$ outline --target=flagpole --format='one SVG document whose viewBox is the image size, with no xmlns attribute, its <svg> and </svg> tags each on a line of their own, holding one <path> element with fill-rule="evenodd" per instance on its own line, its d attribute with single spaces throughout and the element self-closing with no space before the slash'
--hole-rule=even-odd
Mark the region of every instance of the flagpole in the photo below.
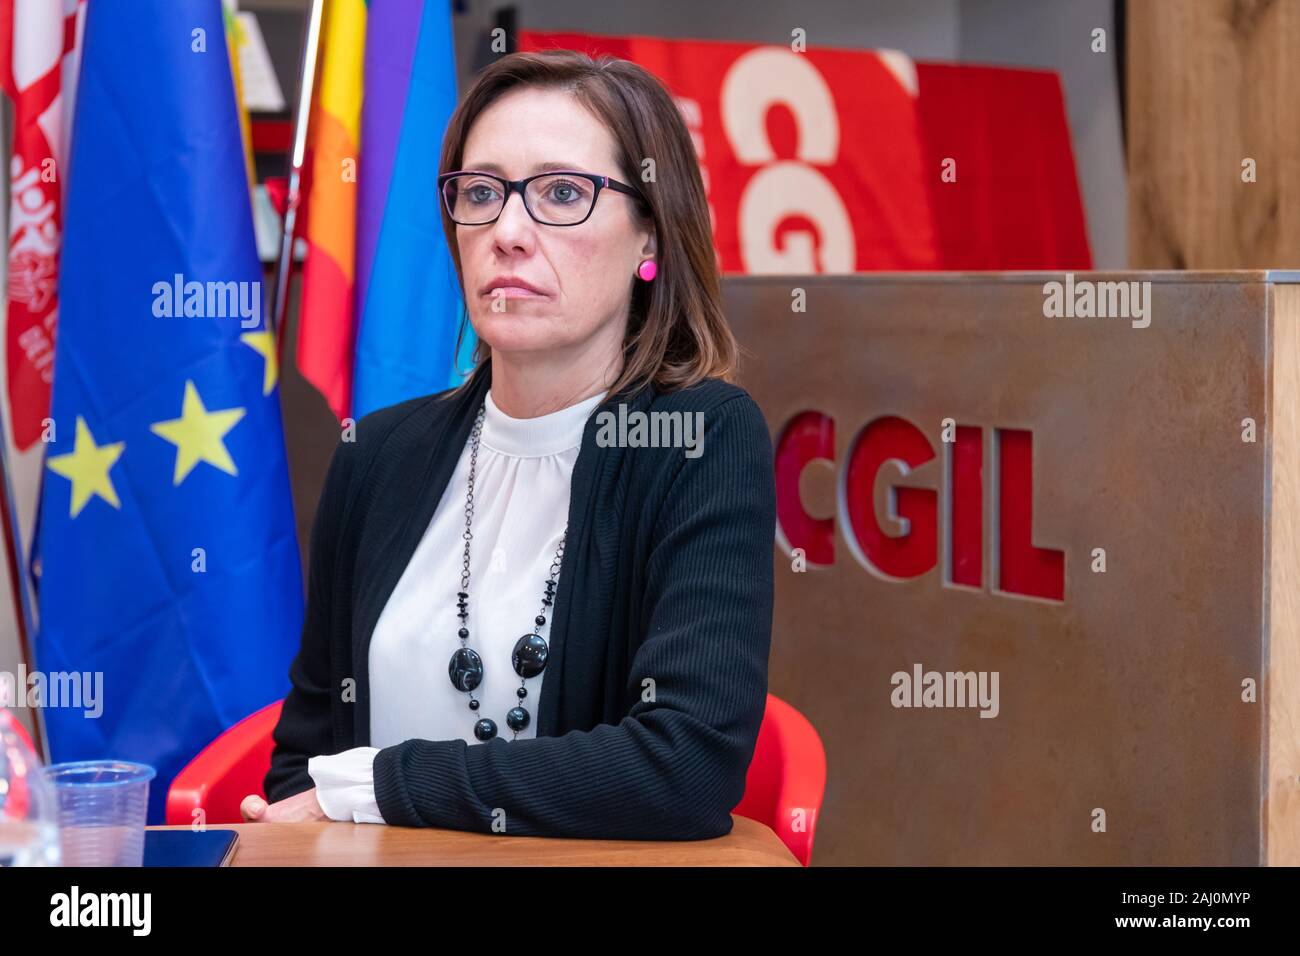
<svg viewBox="0 0 1300 956">
<path fill-rule="evenodd" d="M 277 352 L 282 357 L 284 320 L 287 313 L 289 284 L 292 272 L 297 212 L 300 201 L 300 186 L 319 49 L 324 0 L 312 0 L 304 49 L 298 102 L 294 122 L 294 137 L 289 170 L 281 246 L 278 260 L 275 286 L 270 318 L 271 331 L 276 340 Z"/>
<path fill-rule="evenodd" d="M 15 620 L 21 659 L 30 672 L 37 670 L 31 643 L 35 630 L 29 593 L 26 562 L 22 557 L 21 532 L 10 475 L 8 445 L 8 438 L 4 424 L 0 421 L 0 472 L 3 476 L 0 486 L 0 503 L 4 510 L 4 541 L 9 567 L 9 575 L 15 610 Z M 49 754 L 41 707 L 31 708 L 36 732 L 34 743 L 43 762 Z M 14 686 L 15 695 L 26 694 L 26 688 Z"/>
<path fill-rule="evenodd" d="M 30 582 L 27 564 L 23 557 L 21 528 L 10 476 L 8 435 L 3 410 L 0 410 L 0 508 L 3 508 L 4 543 L 8 566 L 20 660 L 29 673 L 37 669 L 32 646 L 35 629 L 29 586 Z M 34 727 L 33 743 L 41 760 L 48 763 L 49 748 L 42 707 L 30 708 Z M 3 96 L 3 131 L 6 159 L 12 142 L 14 117 L 10 99 Z M 26 696 L 26 687 L 14 685 L 14 694 Z M 5 235 L 8 236 L 7 214 L 5 220 Z"/>
</svg>

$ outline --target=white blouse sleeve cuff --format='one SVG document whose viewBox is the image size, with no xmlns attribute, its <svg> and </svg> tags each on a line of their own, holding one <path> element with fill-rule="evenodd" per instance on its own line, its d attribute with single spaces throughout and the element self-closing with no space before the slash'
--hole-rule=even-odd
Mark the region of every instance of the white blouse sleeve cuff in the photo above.
<svg viewBox="0 0 1300 956">
<path fill-rule="evenodd" d="M 385 824 L 376 801 L 373 784 L 373 759 L 380 749 L 375 747 L 356 747 L 338 754 L 315 756 L 308 760 L 308 772 L 315 784 L 317 799 L 325 813 L 332 821 Z"/>
</svg>

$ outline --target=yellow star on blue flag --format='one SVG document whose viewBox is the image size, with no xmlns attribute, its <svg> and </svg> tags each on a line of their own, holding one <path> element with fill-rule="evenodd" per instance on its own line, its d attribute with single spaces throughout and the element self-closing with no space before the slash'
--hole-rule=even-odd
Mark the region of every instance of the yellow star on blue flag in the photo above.
<svg viewBox="0 0 1300 956">
<path fill-rule="evenodd" d="M 259 331 L 244 333 L 239 339 L 263 357 L 264 363 L 263 388 L 263 395 L 270 395 L 276 383 L 278 376 L 278 361 L 275 338 L 269 330 L 264 329 Z"/>
<path fill-rule="evenodd" d="M 150 430 L 177 446 L 173 484 L 178 486 L 200 461 L 204 461 L 231 475 L 237 475 L 237 469 L 222 439 L 245 415 L 245 409 L 237 408 L 215 411 L 207 410 L 193 382 L 187 379 L 185 386 L 181 418 L 151 424 Z"/>
<path fill-rule="evenodd" d="M 74 452 L 47 458 L 48 469 L 72 481 L 69 517 L 76 518 L 93 496 L 98 496 L 114 508 L 120 508 L 120 502 L 108 473 L 125 450 L 125 442 L 119 442 L 98 446 L 84 418 L 78 414 L 76 421 Z"/>
</svg>

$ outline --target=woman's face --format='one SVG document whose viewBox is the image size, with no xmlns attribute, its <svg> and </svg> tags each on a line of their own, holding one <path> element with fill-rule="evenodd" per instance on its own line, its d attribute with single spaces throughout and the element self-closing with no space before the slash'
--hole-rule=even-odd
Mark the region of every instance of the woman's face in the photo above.
<svg viewBox="0 0 1300 956">
<path fill-rule="evenodd" d="M 512 193 L 495 223 L 455 226 L 468 310 L 475 333 L 498 353 L 551 353 L 555 357 L 601 360 L 621 355 L 635 270 L 642 259 L 653 256 L 655 248 L 652 226 L 642 226 L 635 215 L 634 198 L 607 188 L 601 190 L 589 219 L 576 226 L 540 225 L 529 216 L 518 193 Z M 478 116 L 468 135 L 463 153 L 463 169 L 488 171 L 513 181 L 544 171 L 545 165 L 588 172 L 624 181 L 611 133 L 568 92 L 524 87 L 504 95 Z M 514 288 L 490 292 L 486 286 L 503 276 L 514 276 L 539 291 Z"/>
</svg>

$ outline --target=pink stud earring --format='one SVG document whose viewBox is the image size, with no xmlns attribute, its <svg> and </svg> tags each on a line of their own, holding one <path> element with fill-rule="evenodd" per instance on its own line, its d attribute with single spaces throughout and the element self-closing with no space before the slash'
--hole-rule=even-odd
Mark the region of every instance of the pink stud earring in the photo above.
<svg viewBox="0 0 1300 956">
<path fill-rule="evenodd" d="M 651 259 L 646 259 L 641 262 L 637 269 L 637 276 L 644 281 L 649 282 L 653 280 L 657 273 L 657 267 L 655 261 Z"/>
</svg>

